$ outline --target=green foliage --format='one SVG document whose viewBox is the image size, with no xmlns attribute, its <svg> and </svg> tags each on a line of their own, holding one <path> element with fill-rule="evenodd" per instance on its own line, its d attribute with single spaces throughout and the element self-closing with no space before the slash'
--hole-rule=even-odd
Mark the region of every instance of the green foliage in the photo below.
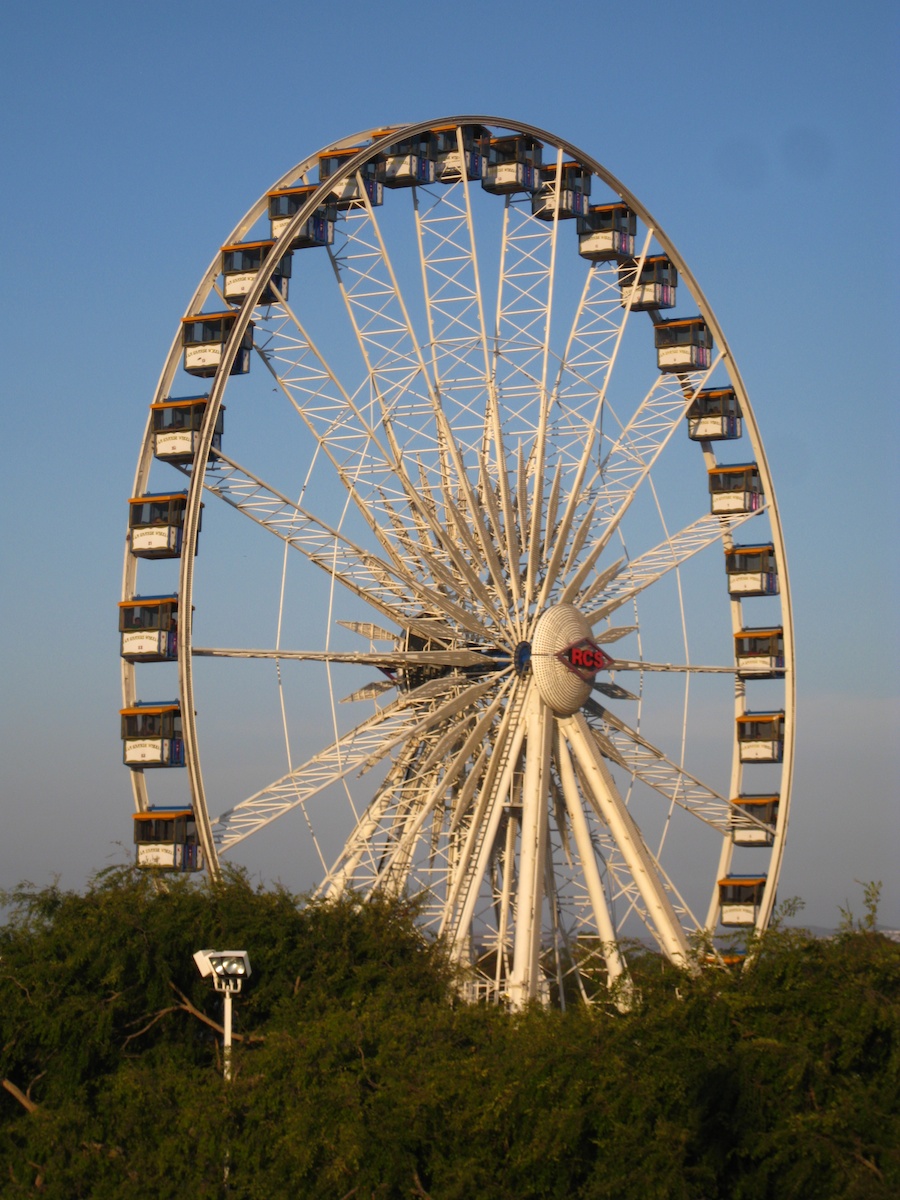
<svg viewBox="0 0 900 1200">
<path fill-rule="evenodd" d="M 752 948 L 752 965 L 680 972 L 640 945 L 629 950 L 634 1006 L 518 1013 L 460 1004 L 441 946 L 422 942 L 409 903 L 303 903 L 283 890 L 262 891 L 237 872 L 217 886 L 179 881 L 160 892 L 146 876 L 122 869 L 99 875 L 85 895 L 25 886 L 4 898 L 12 914 L 0 933 L 0 1074 L 37 1106 L 33 1112 L 9 1089 L 0 1092 L 0 1194 L 68 1199 L 130 1197 L 430 1197 L 435 1200 L 692 1198 L 742 1200 L 890 1197 L 900 1193 L 900 946 L 876 933 L 877 888 L 866 891 L 867 917 L 826 940 L 780 925 Z M 234 1079 L 224 1084 L 217 1035 L 200 1017 L 220 1020 L 219 999 L 193 968 L 192 952 L 203 946 L 248 948 L 254 974 L 235 1005 Z"/>
</svg>

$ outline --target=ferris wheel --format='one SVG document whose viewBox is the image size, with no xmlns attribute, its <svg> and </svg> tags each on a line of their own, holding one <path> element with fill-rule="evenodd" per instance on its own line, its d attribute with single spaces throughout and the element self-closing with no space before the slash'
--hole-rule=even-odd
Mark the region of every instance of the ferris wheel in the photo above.
<svg viewBox="0 0 900 1200">
<path fill-rule="evenodd" d="M 793 639 L 786 559 L 772 481 L 748 395 L 717 320 L 678 252 L 644 207 L 598 162 L 560 137 L 517 121 L 469 115 L 363 132 L 304 158 L 263 194 L 226 238 L 186 308 L 151 403 L 129 507 L 120 619 L 123 682 L 122 737 L 134 793 L 138 866 L 219 873 L 221 857 L 249 838 L 279 837 L 316 856 L 318 894 L 417 895 L 422 919 L 470 969 L 470 993 L 519 1006 L 533 997 L 564 1004 L 628 979 L 623 940 L 649 936 L 674 963 L 687 962 L 693 934 L 765 929 L 773 911 L 789 810 L 794 728 Z"/>
</svg>

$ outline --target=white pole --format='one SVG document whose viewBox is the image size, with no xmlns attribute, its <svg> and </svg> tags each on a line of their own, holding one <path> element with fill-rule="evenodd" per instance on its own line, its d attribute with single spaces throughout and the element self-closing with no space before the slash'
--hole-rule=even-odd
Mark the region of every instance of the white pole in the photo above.
<svg viewBox="0 0 900 1200">
<path fill-rule="evenodd" d="M 230 990 L 225 990 L 224 995 L 224 1033 L 223 1050 L 224 1068 L 223 1072 L 225 1081 L 230 1082 L 231 1076 L 232 1017 L 232 995 Z"/>
</svg>

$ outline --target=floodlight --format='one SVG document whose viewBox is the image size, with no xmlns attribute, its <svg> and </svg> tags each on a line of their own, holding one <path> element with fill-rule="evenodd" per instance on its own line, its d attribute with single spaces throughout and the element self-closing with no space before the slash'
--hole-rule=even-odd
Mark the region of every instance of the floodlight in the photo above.
<svg viewBox="0 0 900 1200">
<path fill-rule="evenodd" d="M 212 950 L 201 950 L 194 953 L 193 958 L 198 969 L 202 977 L 205 978 L 211 975 L 213 969 L 210 960 L 210 956 L 216 952 Z"/>
<path fill-rule="evenodd" d="M 211 977 L 216 991 L 224 993 L 223 1057 L 225 1080 L 231 1080 L 232 1004 L 232 995 L 240 992 L 244 980 L 250 976 L 251 970 L 248 952 L 241 950 L 231 950 L 219 951 L 211 949 L 205 949 L 193 953 L 194 961 L 202 977 L 207 978 Z"/>
<path fill-rule="evenodd" d="M 236 992 L 241 991 L 242 981 L 250 976 L 251 970 L 248 952 L 241 950 L 232 950 L 220 951 L 209 949 L 195 952 L 193 958 L 202 977 L 207 978 L 211 976 L 217 991 Z"/>
<path fill-rule="evenodd" d="M 217 976 L 242 979 L 248 977 L 251 972 L 248 953 L 244 951 L 222 951 L 209 954 L 209 960 L 213 970 Z"/>
</svg>

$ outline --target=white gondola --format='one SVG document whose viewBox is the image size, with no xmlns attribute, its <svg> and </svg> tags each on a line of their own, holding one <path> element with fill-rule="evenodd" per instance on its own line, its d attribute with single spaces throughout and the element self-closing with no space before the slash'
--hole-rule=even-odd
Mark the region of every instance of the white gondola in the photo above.
<svg viewBox="0 0 900 1200">
<path fill-rule="evenodd" d="M 138 558 L 175 558 L 180 556 L 181 550 L 184 515 L 187 499 L 187 491 L 175 493 L 148 494 L 129 499 L 129 532 L 131 553 Z"/>
<path fill-rule="evenodd" d="M 708 470 L 709 480 L 708 484 L 711 501 L 711 513 L 716 514 L 728 514 L 757 512 L 763 507 L 764 497 L 759 470 L 755 463 L 750 464 L 718 465 Z"/>
<path fill-rule="evenodd" d="M 785 716 L 784 711 L 768 712 L 746 713 L 737 717 L 737 737 L 741 762 L 760 762 L 781 763 L 783 756 Z"/>
<path fill-rule="evenodd" d="M 780 796 L 775 795 L 740 795 L 735 799 L 730 822 L 732 841 L 736 846 L 758 846 L 769 847 L 773 846 Z"/>
<path fill-rule="evenodd" d="M 223 292 L 225 299 L 231 302 L 241 303 L 251 288 L 267 256 L 275 244 L 273 240 L 229 244 L 222 247 L 221 271 L 223 276 Z M 291 273 L 291 252 L 282 256 L 267 286 L 260 298 L 259 304 L 274 303 L 288 298 L 288 283 Z"/>
<path fill-rule="evenodd" d="M 179 464 L 192 462 L 196 453 L 208 399 L 207 395 L 166 400 L 151 405 L 154 456 L 163 461 Z M 221 441 L 224 425 L 224 405 L 218 413 L 212 439 L 212 455 L 221 448 Z"/>
<path fill-rule="evenodd" d="M 223 312 L 195 315 L 182 318 L 183 368 L 187 373 L 202 377 L 211 377 L 215 375 L 222 359 L 224 348 L 238 314 L 233 309 Z M 249 371 L 253 337 L 253 327 L 252 322 L 245 332 L 230 371 L 231 375 L 245 374 Z"/>
<path fill-rule="evenodd" d="M 383 185 L 378 178 L 379 156 L 368 160 L 346 179 L 339 183 L 335 183 L 328 195 L 328 204 L 339 210 L 344 210 L 364 204 L 366 199 L 373 208 L 383 203 Z M 349 159 L 360 153 L 363 147 L 355 146 L 346 148 L 330 150 L 318 157 L 318 170 L 320 182 L 324 182 L 337 173 Z"/>
<path fill-rule="evenodd" d="M 675 372 L 704 370 L 710 366 L 712 345 L 712 334 L 701 317 L 693 317 L 667 320 L 654 324 L 658 369 L 664 372 Z"/>
<path fill-rule="evenodd" d="M 742 437 L 742 421 L 739 403 L 734 388 L 704 388 L 693 401 L 687 411 L 688 433 L 691 439 L 697 441 L 711 441 L 736 439 Z"/>
<path fill-rule="evenodd" d="M 551 221 L 556 217 L 564 220 L 583 216 L 586 210 L 591 188 L 591 172 L 574 160 L 561 163 L 559 182 L 557 178 L 557 166 L 556 162 L 544 164 L 540 171 L 541 187 L 532 197 L 532 214 L 541 219 Z"/>
<path fill-rule="evenodd" d="M 758 875 L 731 875 L 718 881 L 720 910 L 720 922 L 722 926 L 751 927 L 757 924 L 767 877 Z"/>
<path fill-rule="evenodd" d="M 434 138 L 435 176 L 438 181 L 447 184 L 460 180 L 463 176 L 470 181 L 482 179 L 484 160 L 484 143 L 489 135 L 482 125 L 466 125 L 461 127 L 449 124 L 434 127 L 431 131 Z M 461 132 L 462 159 L 460 155 L 458 128 Z"/>
<path fill-rule="evenodd" d="M 436 178 L 436 147 L 435 138 L 428 130 L 408 138 L 404 139 L 385 149 L 378 170 L 378 177 L 386 188 L 403 188 L 434 183 Z"/>
<path fill-rule="evenodd" d="M 134 835 L 136 866 L 141 869 L 151 869 L 174 872 L 195 872 L 203 869 L 203 858 L 193 809 L 155 807 L 134 815 Z"/>
<path fill-rule="evenodd" d="M 316 184 L 307 184 L 274 190 L 268 193 L 268 212 L 272 237 L 277 240 L 292 219 L 308 201 L 317 188 Z M 291 249 L 296 250 L 325 246 L 333 244 L 335 212 L 337 206 L 330 204 L 319 206 L 297 232 L 291 242 Z"/>
<path fill-rule="evenodd" d="M 622 307 L 630 304 L 632 311 L 651 311 L 675 307 L 678 278 L 677 269 L 666 254 L 646 256 L 639 272 L 637 260 L 632 259 L 620 264 L 618 272 Z M 662 359 L 659 366 L 662 370 Z"/>
<path fill-rule="evenodd" d="M 579 254 L 592 261 L 620 261 L 633 258 L 636 232 L 636 215 L 628 206 L 621 203 L 590 206 L 578 220 Z"/>
<path fill-rule="evenodd" d="M 163 596 L 137 597 L 119 603 L 120 652 L 122 657 L 131 662 L 169 661 L 177 658 L 177 640 L 178 598 L 176 594 Z"/>
<path fill-rule="evenodd" d="M 725 551 L 729 595 L 737 596 L 759 596 L 776 595 L 779 591 L 779 582 L 773 542 L 753 545 L 737 545 Z"/>
<path fill-rule="evenodd" d="M 185 765 L 180 704 L 174 701 L 169 703 L 140 703 L 120 710 L 123 747 L 123 760 L 126 765 L 136 768 L 158 768 L 181 767 Z"/>
<path fill-rule="evenodd" d="M 486 191 L 496 194 L 512 194 L 520 192 L 534 192 L 541 187 L 540 173 L 543 144 L 526 134 L 488 139 L 486 147 L 486 161 L 481 185 Z"/>
<path fill-rule="evenodd" d="M 737 673 L 740 678 L 771 679 L 783 679 L 785 672 L 785 656 L 783 628 L 779 626 L 771 628 L 744 628 L 735 634 L 735 658 Z"/>
</svg>

